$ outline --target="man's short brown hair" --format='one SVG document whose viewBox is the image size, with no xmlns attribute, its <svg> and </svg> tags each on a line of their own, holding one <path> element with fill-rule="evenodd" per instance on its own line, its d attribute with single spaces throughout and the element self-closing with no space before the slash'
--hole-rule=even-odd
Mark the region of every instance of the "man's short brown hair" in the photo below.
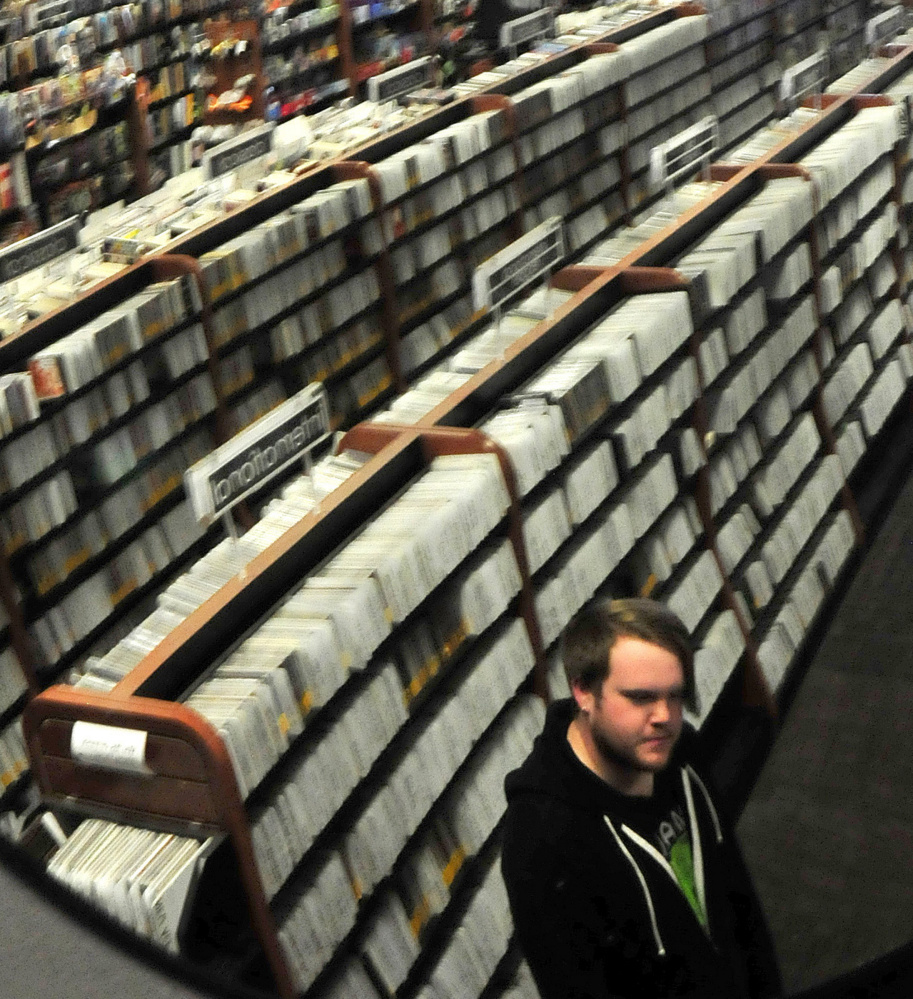
<svg viewBox="0 0 913 999">
<path fill-rule="evenodd" d="M 697 698 L 694 673 L 694 655 L 688 631 L 678 616 L 658 601 L 641 598 L 593 601 L 577 614 L 566 628 L 563 639 L 563 664 L 569 686 L 573 689 L 575 684 L 584 690 L 598 695 L 609 671 L 611 650 L 619 637 L 632 637 L 660 646 L 675 655 L 682 665 L 685 683 L 685 704 L 692 711 L 697 712 Z"/>
</svg>

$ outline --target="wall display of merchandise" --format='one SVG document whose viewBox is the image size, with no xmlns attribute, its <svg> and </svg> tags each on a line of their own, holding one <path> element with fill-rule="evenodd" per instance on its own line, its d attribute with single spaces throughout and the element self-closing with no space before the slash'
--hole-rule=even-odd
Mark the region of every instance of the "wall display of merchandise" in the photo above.
<svg viewBox="0 0 913 999">
<path fill-rule="evenodd" d="M 447 52 L 452 44 L 441 19 L 450 15 L 425 0 L 409 3 L 295 3 L 270 5 L 234 30 L 225 29 L 223 0 L 175 0 L 114 6 L 22 3 L 6 21 L 0 76 L 17 90 L 47 80 L 18 116 L 35 134 L 24 166 L 19 159 L 18 124 L 7 130 L 8 169 L 0 171 L 0 212 L 9 212 L 10 237 L 22 235 L 21 208 L 36 200 L 41 225 L 158 188 L 166 178 L 187 170 L 199 152 L 191 137 L 203 122 L 231 125 L 251 119 L 285 120 L 300 113 L 312 113 L 345 95 L 361 95 L 366 78 L 437 49 L 439 35 L 445 30 Z M 826 43 L 834 74 L 851 61 L 861 45 L 865 3 L 807 5 L 787 0 L 749 9 L 743 4 L 710 5 L 711 31 L 706 43 L 709 72 L 690 71 L 686 88 L 668 90 L 681 112 L 701 88 L 712 87 L 723 116 L 743 131 L 766 111 L 779 70 Z M 643 12 L 634 4 L 599 9 L 606 27 Z M 124 72 L 137 80 L 137 92 L 123 103 L 112 88 Z M 652 118 L 639 112 L 634 117 L 637 128 L 653 129 Z M 202 130 L 199 141 L 207 146 L 221 139 Z"/>
<path fill-rule="evenodd" d="M 305 4 L 295 3 L 276 7 L 264 14 L 261 42 L 263 55 L 266 92 L 265 100 L 267 119 L 282 121 L 306 109 L 315 110 L 327 102 L 349 93 L 350 85 L 342 64 L 343 55 L 340 43 L 342 9 L 338 3 Z"/>
<path fill-rule="evenodd" d="M 86 885 L 80 853 L 103 843 L 118 871 L 88 890 L 111 916 L 165 946 L 285 996 L 535 995 L 515 947 L 497 860 L 502 781 L 541 727 L 542 697 L 563 693 L 555 642 L 569 618 L 592 594 L 653 594 L 681 613 L 697 645 L 701 711 L 692 719 L 711 746 L 764 738 L 807 637 L 863 540 L 852 491 L 909 393 L 907 97 L 913 50 L 904 38 L 811 106 L 777 123 L 763 53 L 724 41 L 745 22 L 720 23 L 687 7 L 654 12 L 549 57 L 523 58 L 515 74 L 491 73 L 483 89 L 309 170 L 174 239 L 161 251 L 0 344 L 4 526 L 0 595 L 5 616 L 0 757 L 6 810 L 15 816 L 26 782 L 21 714 L 38 785 L 73 832 L 48 869 L 66 883 Z M 315 379 L 324 381 L 341 441 L 306 474 L 251 499 L 240 539 L 198 525 L 180 491 L 180 475 L 197 457 Z M 563 220 L 566 254 L 548 289 L 527 289 L 495 318 L 472 298 L 475 267 L 555 215 Z M 651 147 L 716 110 L 726 141 L 708 175 L 657 206 L 645 173 Z M 673 103 L 670 73 L 685 65 L 688 108 Z"/>
</svg>

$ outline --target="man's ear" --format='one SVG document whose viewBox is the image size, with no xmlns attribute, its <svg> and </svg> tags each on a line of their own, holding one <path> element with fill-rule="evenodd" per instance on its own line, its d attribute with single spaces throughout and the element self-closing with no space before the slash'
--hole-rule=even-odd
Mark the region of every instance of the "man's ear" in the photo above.
<svg viewBox="0 0 913 999">
<path fill-rule="evenodd" d="M 581 686 L 579 680 L 575 680 L 571 686 L 571 692 L 580 712 L 585 715 L 589 715 L 593 710 L 595 703 L 595 695 L 590 691 Z"/>
</svg>

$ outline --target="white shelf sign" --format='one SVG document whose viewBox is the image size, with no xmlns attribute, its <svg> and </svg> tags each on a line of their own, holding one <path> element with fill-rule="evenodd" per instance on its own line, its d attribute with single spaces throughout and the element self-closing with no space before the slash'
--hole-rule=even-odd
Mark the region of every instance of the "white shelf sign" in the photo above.
<svg viewBox="0 0 913 999">
<path fill-rule="evenodd" d="M 152 772 L 145 761 L 147 735 L 145 731 L 81 721 L 75 721 L 71 733 L 70 751 L 73 759 L 87 765 L 123 772 L 147 775 Z"/>
<path fill-rule="evenodd" d="M 330 424 L 328 396 L 322 384 L 312 384 L 256 421 L 243 431 L 192 466 L 184 475 L 185 487 L 197 518 L 207 524 L 263 485 L 297 460 L 302 460 L 330 434 Z"/>
<path fill-rule="evenodd" d="M 561 218 L 556 216 L 545 221 L 525 235 L 491 257 L 477 268 L 473 276 L 473 302 L 476 310 L 494 309 L 516 292 L 545 275 L 562 261 L 564 253 L 563 224 Z"/>
<path fill-rule="evenodd" d="M 780 101 L 787 101 L 792 99 L 799 100 L 807 93 L 823 91 L 828 74 L 828 54 L 826 50 L 822 50 L 793 65 L 783 73 L 780 86 Z"/>
<path fill-rule="evenodd" d="M 375 103 L 382 103 L 429 86 L 432 82 L 433 60 L 431 56 L 425 56 L 402 66 L 376 76 L 369 78 L 367 94 L 369 100 Z"/>
<path fill-rule="evenodd" d="M 718 121 L 715 116 L 710 115 L 663 143 L 651 149 L 650 160 L 650 183 L 654 190 L 671 185 L 682 178 L 694 173 L 701 167 L 709 163 L 718 148 L 719 134 Z"/>
<path fill-rule="evenodd" d="M 874 17 L 865 23 L 865 42 L 867 46 L 875 46 L 884 44 L 897 35 L 903 32 L 905 27 L 905 12 L 903 6 L 897 5 Z"/>
<path fill-rule="evenodd" d="M 555 37 L 555 13 L 553 7 L 545 7 L 541 9 L 511 20 L 502 25 L 499 32 L 499 44 L 501 48 L 512 48 L 533 40 Z"/>
</svg>

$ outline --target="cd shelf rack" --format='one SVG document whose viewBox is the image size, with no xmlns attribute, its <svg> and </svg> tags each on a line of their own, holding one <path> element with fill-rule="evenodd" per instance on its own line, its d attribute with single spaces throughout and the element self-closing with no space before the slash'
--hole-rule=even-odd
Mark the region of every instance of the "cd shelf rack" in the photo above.
<svg viewBox="0 0 913 999">
<path fill-rule="evenodd" d="M 27 738 L 43 745 L 39 783 L 57 789 L 52 795 L 61 806 L 92 801 L 92 812 L 101 817 L 123 816 L 123 803 L 129 799 L 132 822 L 191 835 L 223 833 L 230 837 L 249 901 L 252 922 L 282 995 L 294 995 L 254 856 L 249 815 L 240 797 L 224 745 L 206 721 L 185 705 L 160 699 L 192 679 L 187 671 L 187 646 L 180 629 L 156 650 L 157 665 L 145 661 L 106 696 L 81 691 L 77 704 L 71 700 L 74 692 L 56 687 L 26 723 Z M 352 480 L 351 488 L 341 487 L 311 520 L 310 530 L 294 530 L 245 569 L 245 579 L 230 585 L 258 618 L 271 602 L 339 544 L 339 526 L 363 521 L 366 489 L 370 489 L 375 503 L 380 492 L 395 492 L 439 455 L 494 453 L 511 492 L 511 467 L 500 450 L 476 431 L 463 429 L 416 429 L 362 425 L 349 432 L 341 446 L 377 455 Z M 70 755 L 72 725 L 79 720 L 147 732 L 146 761 L 151 775 L 93 773 Z M 225 644 L 224 615 L 238 621 L 236 606 L 221 593 L 188 620 L 187 626 L 209 650 L 191 657 L 203 669 L 212 658 L 212 650 Z M 508 507 L 508 535 L 523 585 L 517 610 L 533 651 L 535 686 L 541 686 L 541 663 L 535 650 L 540 644 L 529 601 L 528 580 L 515 500 Z M 441 667 L 434 690 L 455 672 L 466 673 L 466 651 L 462 649 Z M 427 691 L 415 689 L 409 713 L 425 711 Z M 470 643 L 469 635 L 454 639 L 455 648 Z M 264 797 L 259 787 L 251 796 L 255 804 Z M 331 713 L 334 701 L 320 710 Z M 281 907 L 287 889 L 277 897 Z M 208 619 L 201 630 L 199 619 Z"/>
</svg>

